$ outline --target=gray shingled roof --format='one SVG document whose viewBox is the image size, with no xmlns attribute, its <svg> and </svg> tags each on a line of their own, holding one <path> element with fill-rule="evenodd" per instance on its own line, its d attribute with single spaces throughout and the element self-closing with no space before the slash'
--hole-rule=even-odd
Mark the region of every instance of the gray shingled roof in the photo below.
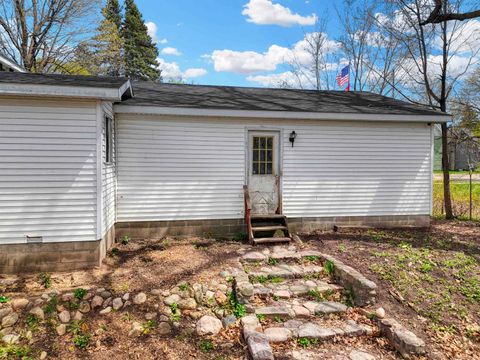
<svg viewBox="0 0 480 360">
<path fill-rule="evenodd" d="M 105 88 L 119 88 L 126 83 L 129 79 L 122 77 L 87 76 L 79 75 L 70 75 L 48 74 L 24 73 L 0 72 L 0 83 L 28 84 L 39 85 L 70 86 Z"/>
<path fill-rule="evenodd" d="M 120 103 L 124 105 L 192 108 L 234 110 L 284 111 L 299 112 L 346 113 L 417 115 L 447 115 L 438 111 L 425 107 L 366 92 L 325 91 L 242 87 L 168 84 L 138 81 L 132 83 L 134 97 Z"/>
</svg>

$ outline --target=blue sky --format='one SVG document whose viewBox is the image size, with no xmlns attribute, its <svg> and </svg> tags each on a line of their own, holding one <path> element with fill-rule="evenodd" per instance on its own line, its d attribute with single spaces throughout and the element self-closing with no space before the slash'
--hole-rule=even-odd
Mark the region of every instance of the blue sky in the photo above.
<svg viewBox="0 0 480 360">
<path fill-rule="evenodd" d="M 315 16 L 329 15 L 327 33 L 332 39 L 338 36 L 338 19 L 335 7 L 340 5 L 341 1 L 334 0 L 186 0 L 137 0 L 137 4 L 159 49 L 164 77 L 181 78 L 201 84 L 213 84 L 259 86 L 269 84 L 251 80 L 257 76 L 267 76 L 288 71 L 289 65 L 281 62 L 285 52 L 290 49 L 308 33 L 314 31 Z M 268 51 L 272 45 L 278 46 Z M 249 51 L 256 53 L 243 53 Z"/>
</svg>

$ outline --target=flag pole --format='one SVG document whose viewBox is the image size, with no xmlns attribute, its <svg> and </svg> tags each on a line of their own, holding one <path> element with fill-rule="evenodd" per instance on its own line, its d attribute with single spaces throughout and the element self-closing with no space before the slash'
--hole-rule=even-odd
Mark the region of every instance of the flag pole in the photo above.
<svg viewBox="0 0 480 360">
<path fill-rule="evenodd" d="M 350 82 L 351 68 L 350 63 L 349 61 L 348 70 L 348 83 L 347 90 L 349 93 L 350 89 Z"/>
</svg>

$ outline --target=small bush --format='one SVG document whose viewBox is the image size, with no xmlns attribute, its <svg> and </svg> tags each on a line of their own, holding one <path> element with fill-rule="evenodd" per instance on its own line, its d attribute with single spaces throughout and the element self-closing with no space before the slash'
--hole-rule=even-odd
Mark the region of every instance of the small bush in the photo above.
<svg viewBox="0 0 480 360">
<path fill-rule="evenodd" d="M 312 262 L 317 261 L 319 260 L 319 256 L 313 255 L 307 255 L 309 256 L 305 256 L 305 259 Z"/>
<path fill-rule="evenodd" d="M 74 290 L 74 297 L 79 300 L 82 300 L 87 293 L 87 290 L 86 290 L 82 288 L 79 288 Z"/>
<path fill-rule="evenodd" d="M 205 353 L 206 353 L 210 351 L 215 349 L 215 347 L 213 343 L 211 341 L 207 340 L 202 340 L 200 343 L 199 347 L 202 352 Z"/>
<path fill-rule="evenodd" d="M 0 359 L 29 359 L 29 355 L 31 351 L 31 349 L 27 346 L 22 346 L 11 344 L 9 344 L 4 346 L 0 346 Z"/>
<path fill-rule="evenodd" d="M 10 301 L 10 298 L 9 298 L 5 296 L 0 296 L 0 303 L 6 303 Z"/>
<path fill-rule="evenodd" d="M 329 260 L 326 260 L 324 264 L 324 269 L 326 274 L 330 276 L 332 276 L 334 274 L 335 266 L 333 262 Z"/>
<path fill-rule="evenodd" d="M 74 345 L 80 349 L 84 349 L 87 348 L 90 343 L 91 337 L 89 334 L 85 334 L 83 335 L 78 335 L 74 336 L 73 341 Z"/>
<path fill-rule="evenodd" d="M 40 282 L 45 289 L 46 289 L 50 288 L 52 283 L 51 279 L 51 275 L 47 273 L 43 272 L 41 274 L 40 272 L 39 278 Z"/>
<path fill-rule="evenodd" d="M 118 248 L 114 247 L 113 247 L 110 252 L 111 256 L 115 256 L 119 255 L 120 251 Z"/>
<path fill-rule="evenodd" d="M 142 324 L 143 334 L 149 334 L 157 325 L 156 321 L 152 320 L 148 320 L 146 323 Z"/>
<path fill-rule="evenodd" d="M 228 296 L 229 301 L 229 305 L 231 309 L 233 314 L 236 318 L 240 318 L 246 315 L 246 308 L 244 304 L 240 304 L 235 296 L 234 292 L 230 292 Z"/>
<path fill-rule="evenodd" d="M 278 261 L 277 259 L 270 257 L 268 259 L 268 264 L 274 266 L 272 265 L 277 265 Z"/>
<path fill-rule="evenodd" d="M 185 283 L 181 283 L 179 286 L 180 290 L 185 291 L 189 288 L 189 287 L 188 283 L 184 282 Z"/>
<path fill-rule="evenodd" d="M 34 314 L 29 313 L 26 317 L 25 320 L 26 323 L 28 328 L 33 332 L 37 330 L 38 330 L 39 318 Z"/>
<path fill-rule="evenodd" d="M 311 339 L 303 337 L 304 338 L 299 338 L 297 341 L 300 346 L 304 348 L 307 348 L 318 343 L 318 339 Z"/>
<path fill-rule="evenodd" d="M 44 308 L 45 313 L 48 315 L 54 314 L 57 311 L 58 299 L 57 295 L 53 295 L 49 301 L 46 304 Z"/>
<path fill-rule="evenodd" d="M 121 242 L 123 245 L 127 245 L 130 241 L 130 237 L 127 235 L 126 235 L 122 238 Z"/>
</svg>

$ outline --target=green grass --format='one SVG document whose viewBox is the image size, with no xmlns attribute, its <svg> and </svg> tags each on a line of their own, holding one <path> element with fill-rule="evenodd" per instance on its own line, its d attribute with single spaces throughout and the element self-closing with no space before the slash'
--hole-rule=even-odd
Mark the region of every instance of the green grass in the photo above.
<svg viewBox="0 0 480 360">
<path fill-rule="evenodd" d="M 451 189 L 452 201 L 455 215 L 462 219 L 468 218 L 469 214 L 469 182 L 451 182 Z M 436 217 L 443 217 L 443 181 L 434 181 L 433 192 L 433 215 Z M 472 211 L 472 215 L 473 219 L 480 219 L 480 182 L 472 182 L 472 202 L 473 206 Z"/>
</svg>

